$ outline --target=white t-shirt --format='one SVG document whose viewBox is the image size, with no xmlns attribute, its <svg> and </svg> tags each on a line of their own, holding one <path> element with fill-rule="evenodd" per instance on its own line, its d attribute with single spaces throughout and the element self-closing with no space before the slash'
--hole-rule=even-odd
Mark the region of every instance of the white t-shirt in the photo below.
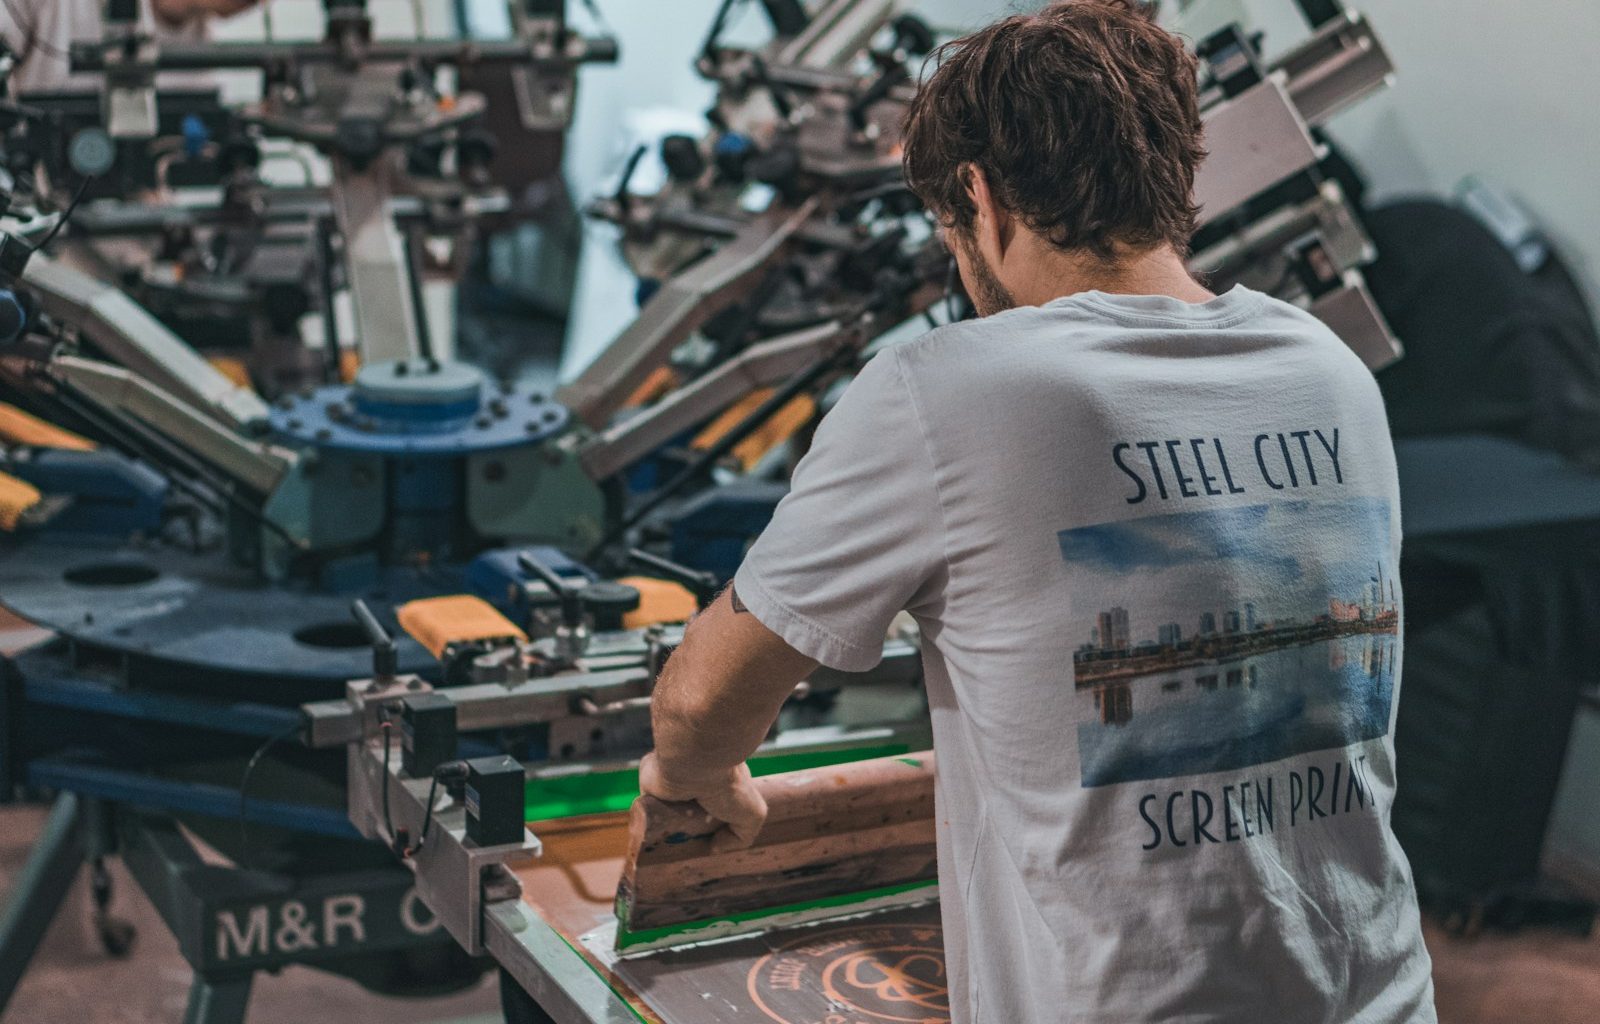
<svg viewBox="0 0 1600 1024">
<path fill-rule="evenodd" d="M 1410 870 L 1388 824 L 1395 782 L 1391 733 L 1400 679 L 1398 488 L 1385 411 L 1371 373 L 1323 324 L 1296 308 L 1241 287 L 1204 304 L 1091 292 L 944 328 L 874 357 L 822 423 L 785 499 L 734 579 L 741 601 L 794 648 L 831 667 L 859 671 L 876 663 L 890 618 L 907 608 L 919 623 L 936 750 L 940 889 L 952 1017 L 957 1024 L 1220 1022 L 1420 1024 L 1435 1022 L 1431 977 Z"/>
</svg>

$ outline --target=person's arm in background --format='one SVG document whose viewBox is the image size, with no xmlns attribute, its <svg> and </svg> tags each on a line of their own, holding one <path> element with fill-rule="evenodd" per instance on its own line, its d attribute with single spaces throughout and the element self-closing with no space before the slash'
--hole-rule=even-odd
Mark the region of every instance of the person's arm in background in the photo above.
<svg viewBox="0 0 1600 1024">
<path fill-rule="evenodd" d="M 642 791 L 666 800 L 697 801 L 708 813 L 724 823 L 740 844 L 749 845 L 765 820 L 766 805 L 752 783 L 745 762 L 763 740 L 786 699 L 818 663 L 800 653 L 744 609 L 731 586 L 689 624 L 682 642 L 667 662 L 652 695 L 652 721 L 656 749 L 641 765 Z"/>
<path fill-rule="evenodd" d="M 895 353 L 887 351 L 870 360 L 818 427 L 811 449 L 795 470 L 790 490 L 747 555 L 730 587 L 691 623 L 656 685 L 651 706 L 657 751 L 641 764 L 641 791 L 666 800 L 693 800 L 729 827 L 722 846 L 751 843 L 764 820 L 766 810 L 743 762 L 759 746 L 793 688 L 819 664 L 847 672 L 870 670 L 881 658 L 885 635 L 894 616 L 907 607 L 931 613 L 944 580 L 944 538 L 933 467 L 914 402 Z"/>
<path fill-rule="evenodd" d="M 229 17 L 240 13 L 256 5 L 261 0 L 150 0 L 152 12 L 163 27 L 170 29 L 183 29 L 198 20 L 211 17 Z"/>
<path fill-rule="evenodd" d="M 96 76 L 71 73 L 69 51 L 73 42 L 92 42 L 104 35 L 103 0 L 0 0 L 0 34 L 20 61 L 8 79 L 13 95 L 29 92 L 98 88 Z M 210 17 L 229 17 L 256 5 L 261 0 L 142 0 L 140 14 L 141 25 L 160 39 L 204 39 L 204 28 Z"/>
</svg>

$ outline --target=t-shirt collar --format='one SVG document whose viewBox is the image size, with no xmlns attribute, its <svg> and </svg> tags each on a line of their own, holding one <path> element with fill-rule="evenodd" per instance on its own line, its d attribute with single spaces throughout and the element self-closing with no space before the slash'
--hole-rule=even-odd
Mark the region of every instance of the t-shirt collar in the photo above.
<svg viewBox="0 0 1600 1024">
<path fill-rule="evenodd" d="M 1092 290 L 1061 297 L 1044 304 L 1043 309 L 1078 307 L 1097 313 L 1117 322 L 1136 325 L 1149 324 L 1176 325 L 1222 324 L 1248 318 L 1260 308 L 1262 294 L 1237 283 L 1232 289 L 1203 303 L 1191 303 L 1166 295 L 1113 294 Z"/>
</svg>

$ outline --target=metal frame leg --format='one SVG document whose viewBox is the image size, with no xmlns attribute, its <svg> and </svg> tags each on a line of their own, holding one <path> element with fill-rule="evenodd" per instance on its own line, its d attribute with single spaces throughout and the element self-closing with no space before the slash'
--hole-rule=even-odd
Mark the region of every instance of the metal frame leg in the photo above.
<svg viewBox="0 0 1600 1024">
<path fill-rule="evenodd" d="M 70 792 L 58 796 L 0 915 L 0 1015 L 4 1009 L 72 885 L 83 862 L 84 854 L 82 817 L 78 797 Z"/>
<path fill-rule="evenodd" d="M 184 1017 L 184 1024 L 243 1024 L 251 993 L 253 974 L 247 974 L 216 978 L 197 973 L 192 984 Z"/>
</svg>

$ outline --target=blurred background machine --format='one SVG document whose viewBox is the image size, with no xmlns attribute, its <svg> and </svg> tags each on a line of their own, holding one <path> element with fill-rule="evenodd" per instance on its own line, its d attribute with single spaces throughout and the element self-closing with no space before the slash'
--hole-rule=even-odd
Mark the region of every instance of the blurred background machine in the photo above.
<svg viewBox="0 0 1600 1024">
<path fill-rule="evenodd" d="M 558 378 L 551 339 L 575 287 L 595 292 L 570 250 L 579 230 L 559 170 L 582 67 L 618 59 L 603 16 L 553 3 L 465 4 L 451 38 L 381 39 L 364 4 L 328 0 L 318 38 L 160 43 L 139 32 L 134 6 L 110 4 L 104 39 L 75 45 L 71 60 L 99 91 L 11 95 L 0 102 L 5 177 L 0 242 L 0 602 L 53 637 L 6 659 L 0 781 L 6 792 L 59 795 L 0 926 L 0 1007 L 83 860 L 91 863 L 102 942 L 119 953 L 132 938 L 112 912 L 104 857 L 119 855 L 172 929 L 195 973 L 189 1021 L 241 1020 L 255 970 L 310 963 L 392 994 L 465 987 L 498 963 L 511 1019 L 620 1020 L 657 1012 L 590 936 L 610 926 L 653 681 L 688 616 L 727 580 L 781 497 L 810 431 L 856 368 L 878 348 L 970 313 L 949 259 L 900 177 L 896 135 L 925 56 L 947 35 L 911 6 L 882 0 L 716 4 L 694 50 L 678 55 L 710 88 L 707 112 L 628 139 L 609 185 L 577 196 L 616 242 L 630 278 L 602 289 L 618 330 L 577 330 Z M 1544 824 L 1583 679 L 1581 616 L 1563 597 L 1590 577 L 1576 564 L 1507 620 L 1503 600 L 1547 576 L 1548 550 L 1510 557 L 1497 531 L 1583 530 L 1600 510 L 1594 481 L 1561 461 L 1583 461 L 1592 335 L 1581 297 L 1527 217 L 1487 186 L 1446 207 L 1371 206 L 1362 177 L 1323 134 L 1329 118 L 1387 84 L 1393 66 L 1369 23 L 1329 2 L 1301 2 L 1302 41 L 1271 55 L 1247 23 L 1200 24 L 1196 5 L 1168 13 L 1198 41 L 1211 157 L 1196 184 L 1203 218 L 1191 261 L 1219 290 L 1239 281 L 1308 307 L 1379 372 L 1402 443 L 1411 650 L 1399 738 L 1412 777 L 1395 812 L 1425 895 L 1465 928 L 1530 908 L 1587 926 L 1586 907 L 1537 886 Z M 1541 314 L 1504 321 L 1576 366 L 1538 427 L 1514 411 L 1478 420 L 1433 397 L 1451 354 L 1425 248 L 1454 256 L 1472 242 L 1484 257 L 1473 301 Z M 893 635 L 880 668 L 854 677 L 820 672 L 799 691 L 754 766 L 762 774 L 914 754 L 928 744 L 914 636 Z M 1463 843 L 1453 808 L 1493 750 L 1522 816 L 1504 843 Z M 1450 488 L 1486 458 L 1536 493 L 1558 480 L 1565 503 L 1539 515 Z M 172 72 L 219 74 L 258 67 L 260 92 L 244 103 Z M 1477 746 L 1443 743 L 1428 721 L 1448 706 Z M 1514 697 L 1494 685 L 1510 663 L 1528 680 Z M 1533 722 L 1541 756 L 1518 752 Z"/>
</svg>

